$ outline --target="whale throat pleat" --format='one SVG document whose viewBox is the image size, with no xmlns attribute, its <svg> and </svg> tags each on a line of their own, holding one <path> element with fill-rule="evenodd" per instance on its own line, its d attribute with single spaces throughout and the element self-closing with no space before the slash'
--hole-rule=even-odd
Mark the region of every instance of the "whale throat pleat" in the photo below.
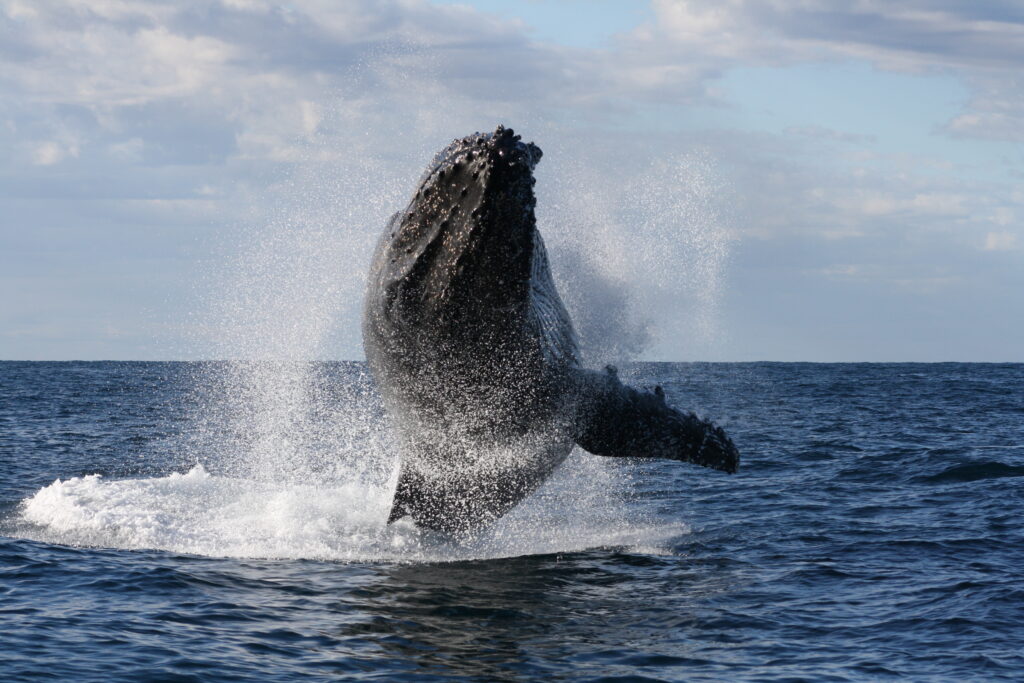
<svg viewBox="0 0 1024 683">
<path fill-rule="evenodd" d="M 559 295 L 553 279 L 545 246 L 539 232 L 535 232 L 532 264 L 530 298 L 530 322 L 541 345 L 541 349 L 547 363 L 556 363 L 563 367 L 575 367 L 578 361 L 578 346 L 573 326 L 569 315 Z"/>
</svg>

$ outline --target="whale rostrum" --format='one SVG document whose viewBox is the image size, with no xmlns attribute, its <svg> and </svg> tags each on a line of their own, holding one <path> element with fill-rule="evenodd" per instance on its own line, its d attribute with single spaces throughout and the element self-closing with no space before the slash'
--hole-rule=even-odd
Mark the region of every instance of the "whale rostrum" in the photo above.
<svg viewBox="0 0 1024 683">
<path fill-rule="evenodd" d="M 676 459 L 732 473 L 738 470 L 739 452 L 720 427 L 669 405 L 660 386 L 649 392 L 623 385 L 613 367 L 600 371 L 581 369 L 573 325 L 553 281 L 543 240 L 536 226 L 533 170 L 543 154 L 535 144 L 525 143 L 510 129 L 500 126 L 493 132 L 456 139 L 433 158 L 407 207 L 392 216 L 376 248 L 366 288 L 363 318 L 364 352 L 401 447 L 400 473 L 389 522 L 410 515 L 417 525 L 451 533 L 468 532 L 501 517 L 531 493 L 565 460 L 574 445 L 600 456 Z"/>
</svg>

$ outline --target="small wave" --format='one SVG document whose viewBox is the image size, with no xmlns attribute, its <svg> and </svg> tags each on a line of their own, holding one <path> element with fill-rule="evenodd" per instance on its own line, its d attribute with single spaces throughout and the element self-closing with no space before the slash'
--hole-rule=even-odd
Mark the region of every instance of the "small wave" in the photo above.
<svg viewBox="0 0 1024 683">
<path fill-rule="evenodd" d="M 109 480 L 98 474 L 56 481 L 21 503 L 19 535 L 43 542 L 135 550 L 148 549 L 207 556 L 342 561 L 452 561 L 573 552 L 599 547 L 660 548 L 689 531 L 682 523 L 646 523 L 630 520 L 619 505 L 578 505 L 579 499 L 560 497 L 558 491 L 542 492 L 469 541 L 457 541 L 402 521 L 386 525 L 393 485 L 384 487 L 355 483 L 338 486 L 306 486 L 215 476 L 198 465 L 188 472 L 156 478 Z"/>
<path fill-rule="evenodd" d="M 918 477 L 917 481 L 924 483 L 935 483 L 968 482 L 987 479 L 1024 476 L 1024 466 L 1013 466 L 997 461 L 984 461 L 957 465 L 933 475 Z"/>
</svg>

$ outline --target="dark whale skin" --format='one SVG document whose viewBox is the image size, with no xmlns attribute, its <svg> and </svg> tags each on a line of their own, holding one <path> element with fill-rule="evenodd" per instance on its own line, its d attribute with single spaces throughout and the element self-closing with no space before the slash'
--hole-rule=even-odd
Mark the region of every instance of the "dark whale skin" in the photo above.
<svg viewBox="0 0 1024 683">
<path fill-rule="evenodd" d="M 533 169 L 542 156 L 540 149 L 500 125 L 493 133 L 478 133 L 453 141 L 430 163 L 407 207 L 391 218 L 376 248 L 367 282 L 363 316 L 364 351 L 401 447 L 402 464 L 389 522 L 409 515 L 420 526 L 450 533 L 468 533 L 502 516 L 534 490 L 568 455 L 575 444 L 600 456 L 673 458 L 735 473 L 740 454 L 720 427 L 668 406 L 659 387 L 652 393 L 623 386 L 612 368 L 599 372 L 580 369 L 573 326 L 552 280 L 543 241 L 536 227 Z"/>
</svg>

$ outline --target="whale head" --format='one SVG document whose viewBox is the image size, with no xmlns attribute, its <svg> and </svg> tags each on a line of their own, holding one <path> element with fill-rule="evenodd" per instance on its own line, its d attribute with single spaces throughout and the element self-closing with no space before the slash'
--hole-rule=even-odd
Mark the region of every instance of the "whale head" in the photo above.
<svg viewBox="0 0 1024 683">
<path fill-rule="evenodd" d="M 436 155 L 423 174 L 407 207 L 393 217 L 377 255 L 378 284 L 386 297 L 382 307 L 389 318 L 404 325 L 461 326 L 469 321 L 478 329 L 486 320 L 512 317 L 525 306 L 528 297 L 535 226 L 534 168 L 543 154 L 535 144 L 523 142 L 513 130 L 499 125 L 493 133 L 478 133 L 455 140 Z"/>
</svg>

